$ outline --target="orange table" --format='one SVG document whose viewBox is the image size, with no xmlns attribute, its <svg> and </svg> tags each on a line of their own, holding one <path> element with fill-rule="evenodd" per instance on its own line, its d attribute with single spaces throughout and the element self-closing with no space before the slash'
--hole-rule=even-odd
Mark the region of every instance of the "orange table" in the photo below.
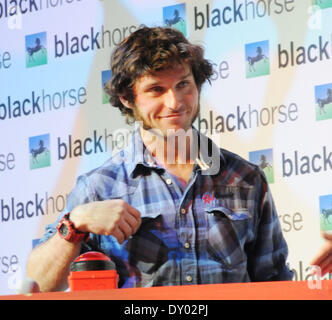
<svg viewBox="0 0 332 320">
<path fill-rule="evenodd" d="M 0 296 L 0 300 L 332 300 L 332 280 L 324 280 L 319 283 L 304 281 L 290 281 L 250 283 L 221 284 L 201 285 L 171 286 L 144 288 L 107 290 L 90 291 L 60 292 L 40 293 L 25 295 L 14 295 Z"/>
</svg>

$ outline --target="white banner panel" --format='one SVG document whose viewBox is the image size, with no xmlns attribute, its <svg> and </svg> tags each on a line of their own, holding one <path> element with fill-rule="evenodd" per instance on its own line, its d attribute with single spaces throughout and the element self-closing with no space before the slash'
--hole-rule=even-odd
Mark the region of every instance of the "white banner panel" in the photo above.
<svg viewBox="0 0 332 320">
<path fill-rule="evenodd" d="M 201 111 L 195 125 L 198 129 L 212 138 L 219 146 L 228 149 L 261 166 L 266 175 L 274 197 L 284 235 L 289 246 L 289 264 L 295 273 L 294 280 L 305 280 L 309 278 L 309 263 L 322 244 L 320 230 L 332 228 L 332 74 L 332 0 L 189 0 L 185 1 L 121 0 L 50 0 L 18 1 L 0 0 L 0 256 L 0 294 L 13 294 L 16 280 L 24 275 L 27 258 L 36 240 L 42 236 L 46 224 L 53 222 L 65 206 L 66 198 L 79 174 L 99 166 L 113 153 L 125 146 L 133 129 L 126 125 L 119 111 L 110 106 L 102 88 L 110 76 L 109 65 L 111 52 L 124 38 L 142 25 L 152 26 L 169 25 L 181 30 L 189 40 L 204 46 L 207 58 L 215 64 L 212 83 L 204 86 L 201 98 Z"/>
</svg>

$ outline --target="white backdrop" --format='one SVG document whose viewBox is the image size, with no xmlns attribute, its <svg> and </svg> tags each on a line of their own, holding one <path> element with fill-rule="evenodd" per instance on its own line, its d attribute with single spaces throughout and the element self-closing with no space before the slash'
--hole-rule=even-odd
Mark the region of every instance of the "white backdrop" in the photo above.
<svg viewBox="0 0 332 320">
<path fill-rule="evenodd" d="M 309 276 L 309 263 L 322 244 L 320 229 L 332 227 L 332 186 L 332 99 L 332 75 L 332 0 L 189 0 L 185 1 L 121 0 L 50 0 L 18 1 L 0 0 L 0 294 L 14 294 L 15 281 L 24 275 L 26 261 L 36 239 L 42 236 L 46 224 L 54 221 L 65 205 L 66 197 L 73 186 L 78 175 L 101 164 L 112 154 L 125 145 L 133 128 L 126 126 L 120 113 L 108 104 L 102 90 L 102 85 L 109 76 L 109 61 L 111 51 L 123 38 L 143 24 L 153 26 L 170 24 L 182 31 L 188 39 L 205 47 L 207 58 L 213 61 L 215 68 L 212 84 L 203 87 L 200 117 L 196 121 L 196 127 L 211 137 L 219 145 L 263 166 L 273 194 L 284 234 L 289 246 L 289 265 L 295 272 L 294 280 L 306 280 Z"/>
</svg>

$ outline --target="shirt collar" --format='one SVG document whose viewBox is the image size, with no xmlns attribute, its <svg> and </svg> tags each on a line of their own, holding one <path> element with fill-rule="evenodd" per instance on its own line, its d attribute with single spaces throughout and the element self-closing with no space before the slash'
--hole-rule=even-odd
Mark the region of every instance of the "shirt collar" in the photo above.
<svg viewBox="0 0 332 320">
<path fill-rule="evenodd" d="M 198 131 L 197 129 L 193 127 L 194 131 L 198 135 L 199 149 L 199 154 L 196 159 L 196 163 L 199 169 L 206 175 L 214 175 L 218 173 L 222 167 L 226 162 L 223 154 L 221 150 L 214 142 L 214 141 Z"/>
<path fill-rule="evenodd" d="M 199 154 L 195 161 L 195 170 L 200 170 L 207 175 L 213 175 L 218 173 L 222 166 L 226 162 L 221 150 L 212 140 L 203 134 L 200 133 L 197 129 L 193 127 L 193 132 L 196 136 L 199 148 Z M 156 160 L 145 146 L 142 140 L 138 125 L 134 131 L 131 143 L 125 150 L 124 159 L 127 163 L 128 172 L 130 176 L 133 176 L 135 170 L 142 166 L 153 169 L 156 168 L 164 170 L 156 161 Z"/>
<path fill-rule="evenodd" d="M 140 131 L 137 125 L 132 136 L 131 144 L 125 149 L 124 160 L 127 161 L 127 167 L 129 175 L 132 176 L 134 172 L 138 167 L 142 166 L 150 168 L 157 168 L 158 166 L 155 159 L 147 149 L 144 144 L 141 137 Z"/>
</svg>

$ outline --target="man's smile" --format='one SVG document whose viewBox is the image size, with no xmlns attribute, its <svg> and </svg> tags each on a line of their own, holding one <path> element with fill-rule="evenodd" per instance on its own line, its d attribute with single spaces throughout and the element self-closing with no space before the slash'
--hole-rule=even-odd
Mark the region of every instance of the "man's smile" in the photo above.
<svg viewBox="0 0 332 320">
<path fill-rule="evenodd" d="M 160 116 L 157 118 L 168 119 L 177 118 L 181 117 L 187 113 L 186 111 L 183 111 L 179 112 L 173 113 L 166 115 Z"/>
</svg>

